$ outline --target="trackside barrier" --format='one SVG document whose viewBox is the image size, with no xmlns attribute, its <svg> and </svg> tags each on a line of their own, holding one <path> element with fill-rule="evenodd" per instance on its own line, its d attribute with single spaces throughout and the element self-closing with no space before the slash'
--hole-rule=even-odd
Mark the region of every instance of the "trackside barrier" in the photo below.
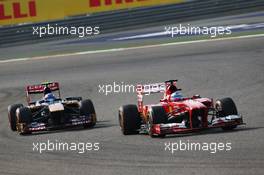
<svg viewBox="0 0 264 175">
<path fill-rule="evenodd" d="M 73 26 L 77 27 L 82 26 L 100 26 L 100 33 L 105 33 L 127 29 L 159 23 L 178 22 L 182 22 L 190 20 L 203 19 L 226 15 L 227 14 L 234 14 L 246 12 L 250 12 L 260 10 L 264 10 L 264 0 L 206 0 L 200 1 L 198 0 L 180 4 L 166 5 L 153 7 L 139 8 L 134 9 L 100 13 L 87 16 L 76 17 L 74 18 L 57 21 L 53 21 L 42 23 L 32 24 L 10 27 L 4 27 L 0 28 L 0 47 L 17 44 L 28 43 L 41 42 L 43 41 L 68 37 L 70 36 L 54 35 L 55 36 L 47 35 L 41 38 L 36 35 L 32 35 L 33 30 L 32 27 L 45 26 L 48 24 L 69 27 Z"/>
<path fill-rule="evenodd" d="M 0 25 L 11 25 L 23 23 L 40 22 L 63 19 L 66 17 L 87 14 L 92 14 L 98 12 L 113 11 L 123 9 L 129 9 L 137 7 L 144 7 L 155 6 L 159 5 L 181 3 L 189 0 L 0 0 Z"/>
</svg>

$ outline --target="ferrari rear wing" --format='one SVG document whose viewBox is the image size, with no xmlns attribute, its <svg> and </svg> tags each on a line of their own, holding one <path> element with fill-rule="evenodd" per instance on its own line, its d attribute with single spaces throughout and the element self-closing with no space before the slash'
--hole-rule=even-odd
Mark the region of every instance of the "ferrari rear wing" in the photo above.
<svg viewBox="0 0 264 175">
<path fill-rule="evenodd" d="M 159 93 L 164 92 L 166 88 L 165 83 L 153 83 L 155 84 L 150 84 L 140 85 L 142 84 L 137 85 L 137 89 L 136 90 L 138 95 L 149 95 L 155 93 Z"/>
<path fill-rule="evenodd" d="M 166 88 L 165 83 L 156 83 L 152 84 L 147 84 L 143 85 L 141 84 L 137 85 L 136 92 L 137 92 L 138 102 L 138 110 L 139 112 L 143 112 L 143 95 L 148 95 L 156 93 L 160 93 L 164 92 Z"/>
<path fill-rule="evenodd" d="M 141 85 L 142 84 L 137 85 L 137 94 L 140 95 L 149 95 L 155 93 L 161 93 L 165 92 L 166 88 L 169 85 L 174 84 L 179 80 L 170 80 L 160 83 L 156 83 Z"/>
<path fill-rule="evenodd" d="M 143 112 L 143 97 L 144 95 L 148 95 L 158 93 L 165 93 L 167 87 L 171 85 L 175 85 L 178 80 L 170 80 L 160 83 L 155 83 L 142 85 L 142 84 L 137 85 L 136 92 L 137 92 L 138 102 L 138 108 L 139 112 Z"/>
</svg>

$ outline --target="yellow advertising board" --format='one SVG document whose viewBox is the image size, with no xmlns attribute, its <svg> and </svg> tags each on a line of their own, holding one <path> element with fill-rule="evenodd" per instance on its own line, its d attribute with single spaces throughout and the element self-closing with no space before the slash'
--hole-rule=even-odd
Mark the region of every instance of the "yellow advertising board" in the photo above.
<svg viewBox="0 0 264 175">
<path fill-rule="evenodd" d="M 127 9 L 131 8 L 140 7 L 150 6 L 166 4 L 179 3 L 184 2 L 184 0 L 82 0 L 76 1 L 80 2 L 76 5 L 75 1 L 65 1 L 65 2 L 69 8 L 65 8 L 65 12 L 69 15 L 72 16 L 72 15 L 89 13 L 100 12 L 117 10 L 122 9 Z"/>
<path fill-rule="evenodd" d="M 61 19 L 65 17 L 64 9 L 61 5 L 61 0 L 0 0 L 0 25 L 6 25 L 24 23 L 34 22 L 38 22 L 56 19 Z"/>
<path fill-rule="evenodd" d="M 112 11 L 122 9 L 128 9 L 138 7 L 142 7 L 158 5 L 166 4 L 181 3 L 187 0 L 0 0 L 0 25 L 7 25 L 23 23 L 38 22 L 60 19 L 62 19 L 68 16 L 71 16 L 87 14 L 98 12 Z"/>
</svg>

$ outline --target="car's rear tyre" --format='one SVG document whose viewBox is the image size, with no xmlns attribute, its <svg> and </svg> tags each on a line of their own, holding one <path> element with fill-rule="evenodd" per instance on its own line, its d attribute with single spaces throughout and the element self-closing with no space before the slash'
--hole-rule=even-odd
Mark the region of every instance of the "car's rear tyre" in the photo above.
<svg viewBox="0 0 264 175">
<path fill-rule="evenodd" d="M 85 124 L 83 125 L 85 129 L 86 128 L 90 128 L 95 126 L 97 121 L 95 109 L 93 103 L 90 99 L 85 100 L 81 101 L 80 110 L 80 115 L 91 116 L 91 123 Z"/>
<path fill-rule="evenodd" d="M 133 134 L 138 133 L 139 128 L 140 130 L 141 123 L 141 119 L 139 114 L 138 109 L 136 105 L 124 105 L 119 108 L 118 114 L 119 122 L 121 129 L 122 133 L 125 135 Z"/>
<path fill-rule="evenodd" d="M 155 135 L 153 132 L 153 125 L 156 124 L 163 124 L 167 123 L 167 114 L 165 110 L 162 106 L 152 106 L 149 113 L 148 124 L 147 122 L 148 128 L 148 132 L 151 137 L 165 137 L 165 134 L 163 134 Z"/>
<path fill-rule="evenodd" d="M 215 109 L 216 109 L 218 117 L 224 117 L 230 115 L 238 115 L 237 109 L 235 104 L 233 100 L 231 98 L 227 97 L 228 98 L 223 98 L 216 101 Z M 232 125 L 230 126 L 222 127 L 223 130 L 232 130 L 238 126 L 236 125 Z"/>
<path fill-rule="evenodd" d="M 24 106 L 21 104 L 12 104 L 14 105 L 9 105 L 8 108 L 8 116 L 10 128 L 12 131 L 16 131 L 17 130 L 16 127 L 16 111 L 19 107 L 20 108 Z"/>
<path fill-rule="evenodd" d="M 31 123 L 32 123 L 32 114 L 31 110 L 27 107 L 22 107 L 18 109 L 16 114 L 17 118 L 17 125 L 19 125 L 19 129 L 17 129 L 20 134 L 30 134 L 31 132 L 26 130 L 25 127 L 25 125 L 27 125 Z"/>
</svg>

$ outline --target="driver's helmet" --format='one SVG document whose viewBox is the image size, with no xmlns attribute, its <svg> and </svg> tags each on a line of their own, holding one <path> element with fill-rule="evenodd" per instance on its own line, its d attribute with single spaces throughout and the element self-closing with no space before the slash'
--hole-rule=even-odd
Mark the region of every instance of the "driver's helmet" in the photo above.
<svg viewBox="0 0 264 175">
<path fill-rule="evenodd" d="M 177 91 L 179 89 L 174 85 L 172 84 L 168 86 L 166 90 L 166 94 L 169 95 L 170 95 Z"/>
<path fill-rule="evenodd" d="M 46 86 L 44 89 L 43 94 L 44 92 L 44 96 L 50 93 L 52 93 L 51 89 L 50 88 Z"/>
<path fill-rule="evenodd" d="M 175 91 L 177 92 L 172 93 L 170 97 L 171 102 L 172 101 L 176 101 L 184 99 L 183 98 L 183 96 L 181 92 L 179 91 Z"/>
<path fill-rule="evenodd" d="M 49 93 L 44 96 L 44 100 L 47 101 L 51 102 L 55 100 L 57 98 L 51 93 Z"/>
</svg>

